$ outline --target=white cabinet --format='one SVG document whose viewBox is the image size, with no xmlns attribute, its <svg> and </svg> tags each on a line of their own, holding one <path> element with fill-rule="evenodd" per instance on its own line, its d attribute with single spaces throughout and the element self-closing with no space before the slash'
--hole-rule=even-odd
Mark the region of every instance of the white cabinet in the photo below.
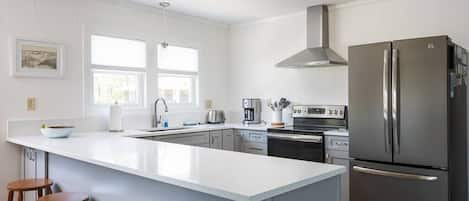
<svg viewBox="0 0 469 201">
<path fill-rule="evenodd" d="M 222 147 L 222 132 L 221 130 L 218 130 L 214 131 L 210 131 L 210 148 L 219 149 L 223 148 Z"/>
<path fill-rule="evenodd" d="M 341 180 L 341 195 L 342 201 L 349 201 L 349 168 L 350 164 L 349 153 L 349 137 L 330 136 L 326 136 L 326 162 L 332 164 L 341 165 L 346 167 L 347 173 L 342 175 Z"/>
<path fill-rule="evenodd" d="M 222 149 L 225 150 L 235 151 L 235 137 L 233 129 L 228 129 L 226 130 L 222 130 Z"/>
</svg>

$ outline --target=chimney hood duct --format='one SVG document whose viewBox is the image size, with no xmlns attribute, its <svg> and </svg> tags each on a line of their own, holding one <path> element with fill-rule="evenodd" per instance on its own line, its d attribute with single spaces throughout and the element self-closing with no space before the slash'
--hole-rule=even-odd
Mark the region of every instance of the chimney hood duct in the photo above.
<svg viewBox="0 0 469 201">
<path fill-rule="evenodd" d="M 317 6 L 312 6 L 307 9 L 307 49 L 300 52 L 282 61 L 275 66 L 279 67 L 294 68 L 319 67 L 345 65 L 348 63 L 345 60 L 331 49 L 329 47 L 329 39 L 328 8 L 326 5 L 321 5 Z"/>
</svg>

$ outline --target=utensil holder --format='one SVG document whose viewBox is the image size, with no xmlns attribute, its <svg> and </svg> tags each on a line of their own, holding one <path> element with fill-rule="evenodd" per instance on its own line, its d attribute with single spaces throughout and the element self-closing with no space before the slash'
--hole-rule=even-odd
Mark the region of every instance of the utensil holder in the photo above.
<svg viewBox="0 0 469 201">
<path fill-rule="evenodd" d="M 272 123 L 281 123 L 282 121 L 282 110 L 275 110 L 274 112 L 273 110 L 272 117 Z"/>
</svg>

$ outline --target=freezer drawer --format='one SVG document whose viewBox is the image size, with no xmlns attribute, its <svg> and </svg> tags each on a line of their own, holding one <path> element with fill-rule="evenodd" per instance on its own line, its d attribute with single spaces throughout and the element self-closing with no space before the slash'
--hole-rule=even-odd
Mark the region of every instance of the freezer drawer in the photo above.
<svg viewBox="0 0 469 201">
<path fill-rule="evenodd" d="M 352 161 L 350 168 L 350 201 L 436 201 L 448 201 L 448 173 L 444 171 L 406 167 L 392 165 L 373 163 L 358 161 Z"/>
</svg>

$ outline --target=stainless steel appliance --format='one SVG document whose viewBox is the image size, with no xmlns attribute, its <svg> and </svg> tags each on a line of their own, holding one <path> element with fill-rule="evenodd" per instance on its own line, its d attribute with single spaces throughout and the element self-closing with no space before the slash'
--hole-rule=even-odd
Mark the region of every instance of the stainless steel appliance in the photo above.
<svg viewBox="0 0 469 201">
<path fill-rule="evenodd" d="M 207 123 L 212 124 L 217 124 L 224 123 L 225 121 L 225 116 L 223 111 L 221 110 L 209 110 L 207 114 Z"/>
<path fill-rule="evenodd" d="M 467 52 L 455 44 L 446 36 L 424 38 L 403 40 L 355 46 L 349 48 L 349 112 L 350 156 L 354 159 L 351 164 L 350 176 L 351 180 L 351 201 L 463 201 L 467 200 L 467 117 L 466 78 Z"/>
<path fill-rule="evenodd" d="M 246 98 L 242 100 L 242 104 L 244 111 L 244 116 L 243 123 L 246 124 L 260 124 L 261 122 L 261 99 L 256 99 Z"/>
<path fill-rule="evenodd" d="M 276 65 L 277 67 L 298 68 L 314 67 L 342 65 L 346 65 L 347 63 L 343 58 L 330 48 L 329 43 L 329 18 L 328 9 L 327 5 L 311 6 L 307 10 L 307 49 L 304 50 L 282 61 Z"/>
<path fill-rule="evenodd" d="M 326 106 L 316 105 L 302 106 L 298 105 L 293 107 L 293 125 L 280 128 L 268 128 L 268 155 L 273 156 L 319 162 L 325 162 L 325 153 L 324 132 L 330 130 L 344 128 L 346 128 L 347 122 L 347 110 L 346 106 Z"/>
</svg>

